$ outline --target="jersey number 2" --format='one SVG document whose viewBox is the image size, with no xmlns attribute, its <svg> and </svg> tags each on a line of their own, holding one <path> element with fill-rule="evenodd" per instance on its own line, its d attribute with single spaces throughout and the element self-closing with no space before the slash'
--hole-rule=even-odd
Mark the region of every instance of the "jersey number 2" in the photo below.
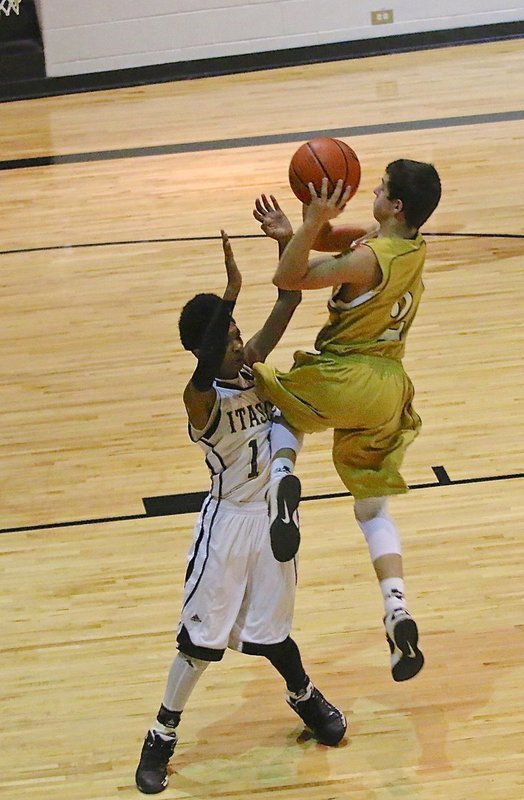
<svg viewBox="0 0 524 800">
<path fill-rule="evenodd" d="M 410 292 L 406 292 L 403 296 L 400 301 L 395 302 L 390 313 L 391 318 L 395 321 L 396 325 L 385 330 L 385 331 L 379 339 L 379 341 L 400 341 L 402 336 L 403 331 L 405 324 L 404 318 L 408 313 L 413 303 L 413 296 Z"/>
</svg>

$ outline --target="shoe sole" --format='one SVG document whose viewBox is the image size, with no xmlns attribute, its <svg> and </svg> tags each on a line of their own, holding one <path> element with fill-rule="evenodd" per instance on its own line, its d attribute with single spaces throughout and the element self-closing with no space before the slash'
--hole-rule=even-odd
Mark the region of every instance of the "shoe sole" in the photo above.
<svg viewBox="0 0 524 800">
<path fill-rule="evenodd" d="M 135 776 L 135 781 L 137 788 L 141 793 L 148 794 L 156 794 L 160 793 L 166 789 L 168 785 L 169 781 L 168 777 L 165 778 L 163 783 L 158 788 L 154 788 L 146 787 L 140 784 L 137 778 Z"/>
<path fill-rule="evenodd" d="M 300 542 L 300 531 L 293 519 L 301 498 L 301 483 L 295 475 L 287 475 L 279 482 L 277 493 L 277 515 L 270 527 L 270 539 L 272 551 L 276 561 L 285 562 L 292 560 L 298 551 Z M 286 517 L 290 520 L 285 522 Z"/>
<path fill-rule="evenodd" d="M 312 732 L 319 743 L 332 747 L 338 745 L 344 737 L 347 731 L 347 720 L 343 714 L 340 719 L 341 727 L 339 730 L 333 732 L 329 735 L 325 736 L 311 728 Z"/>
<path fill-rule="evenodd" d="M 418 646 L 418 629 L 414 619 L 405 619 L 400 621 L 395 625 L 394 632 L 394 644 L 401 653 L 400 659 L 392 668 L 393 679 L 398 682 L 404 681 L 412 678 L 419 673 L 424 664 L 424 657 Z M 389 635 L 388 640 L 391 642 Z"/>
</svg>

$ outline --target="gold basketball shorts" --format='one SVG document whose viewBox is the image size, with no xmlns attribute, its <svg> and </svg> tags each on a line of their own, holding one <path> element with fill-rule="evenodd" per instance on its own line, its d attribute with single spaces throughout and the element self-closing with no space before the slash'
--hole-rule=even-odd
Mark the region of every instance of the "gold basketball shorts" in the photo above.
<svg viewBox="0 0 524 800">
<path fill-rule="evenodd" d="M 340 356 L 329 353 L 318 354 L 296 351 L 293 366 L 289 372 L 281 372 L 266 364 L 258 362 L 253 366 L 257 392 L 261 398 L 273 402 L 292 426 L 306 433 L 320 432 L 330 428 L 334 430 L 333 449 L 333 463 L 343 483 L 356 498 L 389 495 L 408 491 L 399 470 L 407 447 L 419 432 L 421 421 L 412 404 L 414 392 L 412 384 L 401 363 L 384 357 L 360 355 Z"/>
</svg>

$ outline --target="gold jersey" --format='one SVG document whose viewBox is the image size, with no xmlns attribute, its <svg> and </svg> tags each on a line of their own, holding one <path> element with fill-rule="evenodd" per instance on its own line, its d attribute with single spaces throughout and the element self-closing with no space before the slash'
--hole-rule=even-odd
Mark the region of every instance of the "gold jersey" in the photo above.
<svg viewBox="0 0 524 800">
<path fill-rule="evenodd" d="M 341 356 L 355 354 L 378 355 L 401 361 L 404 354 L 406 337 L 416 313 L 423 290 L 422 274 L 427 245 L 419 232 L 415 239 L 391 238 L 387 237 L 372 239 L 360 246 L 369 246 L 375 254 L 382 272 L 382 280 L 378 286 L 348 303 L 343 302 L 338 298 L 340 286 L 335 289 L 328 303 L 329 321 L 319 332 L 315 344 L 316 350 Z"/>
</svg>

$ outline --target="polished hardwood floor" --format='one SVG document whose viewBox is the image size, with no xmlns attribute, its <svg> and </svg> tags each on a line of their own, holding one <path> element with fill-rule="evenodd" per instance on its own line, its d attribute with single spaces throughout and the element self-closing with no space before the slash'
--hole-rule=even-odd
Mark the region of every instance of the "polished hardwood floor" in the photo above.
<svg viewBox="0 0 524 800">
<path fill-rule="evenodd" d="M 245 280 L 236 317 L 245 334 L 253 333 L 272 303 L 276 245 L 262 237 L 250 211 L 259 192 L 273 192 L 296 225 L 301 211 L 286 181 L 289 156 L 312 132 L 330 132 L 351 143 L 362 161 L 363 179 L 343 218 L 369 222 L 373 189 L 389 160 L 404 156 L 434 162 L 443 178 L 443 201 L 425 230 L 429 242 L 425 297 L 410 336 L 406 364 L 415 382 L 424 431 L 408 453 L 404 473 L 414 491 L 391 502 L 404 544 L 408 600 L 419 624 L 427 666 L 407 685 L 392 682 L 382 624 L 382 603 L 351 507 L 331 464 L 329 434 L 308 437 L 298 465 L 304 491 L 299 589 L 294 633 L 313 681 L 347 713 L 350 729 L 343 745 L 331 750 L 310 740 L 285 703 L 282 682 L 263 660 L 232 653 L 207 671 L 185 710 L 166 798 L 292 800 L 521 800 L 524 785 L 522 455 L 524 409 L 522 158 L 524 106 L 524 44 L 518 39 L 237 75 L 1 104 L 0 144 L 2 189 L 0 201 L 1 407 L 2 730 L 0 734 L 0 798 L 100 800 L 138 797 L 133 776 L 144 733 L 156 713 L 173 653 L 186 556 L 195 513 L 176 513 L 180 496 L 207 489 L 207 473 L 199 451 L 188 442 L 181 393 L 193 361 L 177 342 L 177 318 L 183 303 L 197 291 L 220 291 L 224 284 L 219 228 L 228 230 Z M 271 360 L 285 369 L 297 347 L 310 348 L 325 315 L 326 292 L 310 292 Z M 175 495 L 174 513 L 148 516 L 142 499 Z"/>
</svg>

